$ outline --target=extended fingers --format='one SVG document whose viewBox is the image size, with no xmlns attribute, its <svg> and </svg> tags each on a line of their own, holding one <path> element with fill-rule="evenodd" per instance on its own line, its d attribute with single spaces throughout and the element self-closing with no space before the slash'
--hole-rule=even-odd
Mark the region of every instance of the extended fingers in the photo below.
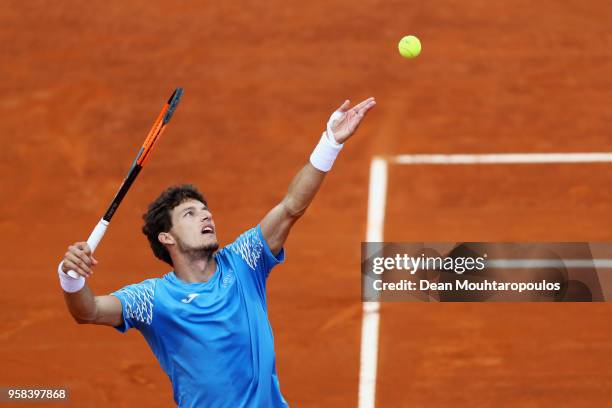
<svg viewBox="0 0 612 408">
<path fill-rule="evenodd" d="M 350 100 L 346 99 L 343 103 L 337 110 L 344 113 L 345 112 L 347 111 L 350 104 Z"/>
<path fill-rule="evenodd" d="M 369 99 L 359 104 L 361 106 L 356 110 L 357 106 L 351 110 L 347 116 L 351 117 L 351 122 L 352 133 L 356 130 L 363 119 L 369 110 L 377 104 L 373 98 L 367 98 Z M 350 114 L 353 113 L 353 115 Z"/>
<path fill-rule="evenodd" d="M 367 104 L 360 108 L 359 113 L 358 111 L 358 116 L 363 117 L 369 110 L 373 108 L 376 104 L 375 100 L 372 100 L 367 103 Z"/>
<path fill-rule="evenodd" d="M 364 118 L 368 111 L 376 105 L 376 101 L 371 98 L 372 99 L 368 101 L 357 110 L 355 111 L 355 115 L 357 119 L 359 122 Z"/>
<path fill-rule="evenodd" d="M 369 109 L 373 106 L 375 105 L 375 101 L 374 97 L 370 97 L 359 103 L 352 108 L 353 109 L 358 113 L 359 113 L 365 109 L 365 110 Z"/>
<path fill-rule="evenodd" d="M 341 106 L 337 110 L 340 112 L 344 113 L 352 111 L 359 115 L 360 114 L 364 114 L 376 104 L 374 97 L 369 97 L 356 105 L 349 110 L 350 100 L 345 100 Z"/>
</svg>

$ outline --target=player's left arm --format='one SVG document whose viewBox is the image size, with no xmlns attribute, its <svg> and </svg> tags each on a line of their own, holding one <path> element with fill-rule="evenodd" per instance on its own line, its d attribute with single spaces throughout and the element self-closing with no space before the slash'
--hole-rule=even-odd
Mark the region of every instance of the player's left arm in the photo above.
<svg viewBox="0 0 612 408">
<path fill-rule="evenodd" d="M 304 213 L 314 198 L 332 164 L 345 142 L 352 136 L 367 113 L 376 103 L 374 98 L 369 98 L 350 108 L 350 101 L 346 100 L 337 111 L 333 113 L 327 125 L 327 129 L 311 156 L 310 161 L 299 171 L 290 184 L 286 195 L 280 203 L 270 210 L 260 223 L 263 235 L 273 254 L 278 255 L 287 239 L 290 229 Z"/>
</svg>

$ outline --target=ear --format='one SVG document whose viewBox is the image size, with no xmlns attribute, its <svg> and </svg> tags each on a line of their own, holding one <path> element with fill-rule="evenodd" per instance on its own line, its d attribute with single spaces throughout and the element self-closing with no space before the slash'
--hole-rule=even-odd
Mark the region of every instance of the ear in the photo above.
<svg viewBox="0 0 612 408">
<path fill-rule="evenodd" d="M 163 244 L 172 245 L 176 244 L 175 243 L 174 237 L 170 234 L 166 232 L 160 232 L 158 235 L 158 240 Z"/>
</svg>

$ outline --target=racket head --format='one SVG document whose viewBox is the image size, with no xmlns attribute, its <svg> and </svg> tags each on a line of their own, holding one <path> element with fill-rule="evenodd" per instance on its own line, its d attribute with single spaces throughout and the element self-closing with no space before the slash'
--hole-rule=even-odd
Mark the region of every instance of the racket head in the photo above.
<svg viewBox="0 0 612 408">
<path fill-rule="evenodd" d="M 176 88 L 160 112 L 144 142 L 131 165 L 127 175 L 124 180 L 107 210 L 103 218 L 106 222 L 110 221 L 118 207 L 145 164 L 153 148 L 163 132 L 168 122 L 179 103 L 183 93 L 183 88 Z"/>
<path fill-rule="evenodd" d="M 163 118 L 163 125 L 167 124 L 172 116 L 175 110 L 178 105 L 183 94 L 183 88 L 175 88 L 175 90 L 167 102 L 168 108 Z"/>
<path fill-rule="evenodd" d="M 160 113 L 143 144 L 134 163 L 140 166 L 144 166 L 153 148 L 159 139 L 180 101 L 183 94 L 183 88 L 176 88 L 170 97 Z"/>
</svg>

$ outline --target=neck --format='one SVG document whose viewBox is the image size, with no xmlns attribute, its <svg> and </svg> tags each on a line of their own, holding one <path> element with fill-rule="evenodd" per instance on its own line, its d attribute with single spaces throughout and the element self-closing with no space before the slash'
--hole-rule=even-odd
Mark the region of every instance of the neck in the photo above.
<svg viewBox="0 0 612 408">
<path fill-rule="evenodd" d="M 189 283 L 196 283 L 207 282 L 213 275 L 216 269 L 216 261 L 213 255 L 213 251 L 199 251 L 195 252 L 189 252 L 177 254 L 173 256 L 174 272 L 180 279 Z"/>
</svg>

